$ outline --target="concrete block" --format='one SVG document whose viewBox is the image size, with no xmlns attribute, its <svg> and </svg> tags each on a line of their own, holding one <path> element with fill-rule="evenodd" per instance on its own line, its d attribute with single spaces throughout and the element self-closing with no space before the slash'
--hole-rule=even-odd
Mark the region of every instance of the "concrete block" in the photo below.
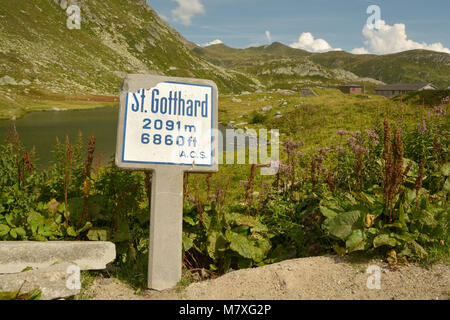
<svg viewBox="0 0 450 320">
<path fill-rule="evenodd" d="M 23 241 L 0 241 L 0 274 L 5 273 L 19 273 L 27 267 L 31 267 L 34 269 L 40 269 L 48 267 L 56 263 L 66 262 L 78 265 L 83 270 L 96 270 L 105 269 L 107 264 L 113 261 L 116 257 L 115 246 L 112 242 L 92 241 L 51 241 L 45 242 Z"/>
</svg>

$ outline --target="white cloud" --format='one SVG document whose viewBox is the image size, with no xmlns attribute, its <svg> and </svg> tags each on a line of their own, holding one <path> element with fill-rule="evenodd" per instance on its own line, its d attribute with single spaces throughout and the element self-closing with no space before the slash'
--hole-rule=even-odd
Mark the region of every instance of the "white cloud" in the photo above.
<svg viewBox="0 0 450 320">
<path fill-rule="evenodd" d="M 177 7 L 171 11 L 173 19 L 178 22 L 182 23 L 182 24 L 187 26 L 191 25 L 193 16 L 199 14 L 203 14 L 206 12 L 203 5 L 200 0 L 171 0 L 178 3 L 178 7 Z"/>
<path fill-rule="evenodd" d="M 290 46 L 294 48 L 301 49 L 313 52 L 319 52 L 336 51 L 340 51 L 343 49 L 337 48 L 332 48 L 328 42 L 323 39 L 315 39 L 313 35 L 308 32 L 306 32 L 301 34 L 297 42 L 291 44 Z"/>
<path fill-rule="evenodd" d="M 450 49 L 444 47 L 441 42 L 430 44 L 424 42 L 420 43 L 407 38 L 406 29 L 405 24 L 399 23 L 392 26 L 388 25 L 383 20 L 379 20 L 379 27 L 381 28 L 371 30 L 366 23 L 361 33 L 366 39 L 364 42 L 366 48 L 356 48 L 352 50 L 352 53 L 367 53 L 369 52 L 379 54 L 387 54 L 416 49 L 423 49 L 449 53 L 450 55 Z"/>
<path fill-rule="evenodd" d="M 270 31 L 265 31 L 265 35 L 269 43 L 272 43 L 271 35 Z"/>
<path fill-rule="evenodd" d="M 217 39 L 215 40 L 214 40 L 203 45 L 203 47 L 207 47 L 207 46 L 219 44 L 223 44 L 223 42 L 221 40 Z"/>
<path fill-rule="evenodd" d="M 354 48 L 351 52 L 351 53 L 356 54 L 367 54 L 369 53 L 367 49 L 363 47 L 359 47 L 361 48 Z"/>
</svg>

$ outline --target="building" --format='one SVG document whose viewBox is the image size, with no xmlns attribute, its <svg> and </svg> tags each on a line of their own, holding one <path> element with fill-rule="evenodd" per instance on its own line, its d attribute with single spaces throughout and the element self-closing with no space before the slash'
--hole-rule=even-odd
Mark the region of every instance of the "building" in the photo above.
<svg viewBox="0 0 450 320">
<path fill-rule="evenodd" d="M 414 84 L 394 84 L 384 85 L 379 87 L 375 89 L 375 94 L 380 95 L 387 97 L 391 97 L 404 94 L 411 92 L 427 90 L 434 90 L 438 89 L 432 84 L 430 83 L 418 83 Z"/>
<path fill-rule="evenodd" d="M 301 91 L 301 96 L 304 97 L 310 97 L 317 96 L 317 94 L 310 88 L 302 88 Z"/>
<path fill-rule="evenodd" d="M 339 87 L 339 90 L 342 92 L 346 94 L 360 94 L 364 92 L 364 87 L 360 85 L 352 84 L 346 84 L 348 85 L 343 85 Z"/>
</svg>

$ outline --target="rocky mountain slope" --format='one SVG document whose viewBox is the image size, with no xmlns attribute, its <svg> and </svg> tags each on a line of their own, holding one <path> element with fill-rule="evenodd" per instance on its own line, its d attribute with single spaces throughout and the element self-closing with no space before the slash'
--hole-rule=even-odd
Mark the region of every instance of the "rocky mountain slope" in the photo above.
<svg viewBox="0 0 450 320">
<path fill-rule="evenodd" d="M 42 101 L 48 98 L 57 96 L 64 101 L 66 96 L 101 95 L 117 95 L 121 81 L 126 73 L 149 73 L 210 79 L 216 82 L 222 93 L 250 91 L 261 89 L 296 89 L 310 85 L 336 85 L 344 83 L 355 82 L 374 87 L 381 83 L 428 81 L 440 86 L 448 86 L 450 75 L 450 55 L 422 50 L 383 56 L 369 55 L 355 55 L 344 52 L 332 52 L 317 54 L 289 47 L 280 43 L 244 49 L 234 49 L 221 44 L 202 48 L 188 41 L 161 19 L 145 0 L 15 0 L 2 2 L 0 7 L 0 117 L 6 113 L 10 117 L 41 108 Z M 81 29 L 71 29 L 67 27 L 68 15 L 66 9 L 74 3 L 81 8 Z M 34 105 L 30 108 L 30 98 Z"/>
<path fill-rule="evenodd" d="M 261 76 L 269 82 L 279 83 L 284 76 L 298 76 L 307 82 L 309 77 L 310 82 L 337 83 L 350 81 L 355 82 L 363 82 L 379 84 L 380 82 L 389 83 L 431 82 L 440 87 L 446 87 L 450 82 L 450 54 L 423 50 L 414 50 L 388 55 L 356 55 L 342 51 L 333 51 L 325 53 L 312 53 L 302 50 L 289 47 L 276 42 L 269 45 L 244 49 L 234 49 L 222 44 L 212 45 L 204 48 L 196 47 L 192 50 L 214 64 L 238 70 L 243 70 L 251 74 Z"/>
<path fill-rule="evenodd" d="M 117 95 L 122 78 L 127 73 L 151 73 L 178 76 L 206 78 L 214 80 L 222 91 L 240 91 L 257 87 L 257 81 L 253 81 L 251 77 L 213 65 L 192 52 L 187 46 L 188 42 L 155 13 L 145 0 L 111 0 L 107 1 L 91 0 L 15 0 L 2 2 L 0 9 L 0 90 L 14 101 L 14 94 L 29 94 L 37 91 L 66 94 L 77 94 L 86 93 L 108 95 Z M 66 9 L 70 4 L 77 4 L 81 9 L 81 29 L 69 29 L 66 24 L 68 17 Z"/>
<path fill-rule="evenodd" d="M 336 85 L 344 83 L 353 82 L 364 83 L 372 86 L 382 84 L 382 82 L 368 77 L 361 77 L 351 72 L 339 67 L 329 67 L 315 62 L 310 58 L 312 54 L 306 51 L 292 48 L 277 42 L 271 44 L 259 47 L 252 47 L 245 49 L 237 49 L 231 48 L 223 44 L 212 45 L 204 48 L 194 46 L 191 50 L 212 63 L 229 69 L 241 71 L 255 76 L 259 78 L 263 84 L 270 88 L 275 88 L 298 89 L 304 86 L 313 85 Z"/>
</svg>

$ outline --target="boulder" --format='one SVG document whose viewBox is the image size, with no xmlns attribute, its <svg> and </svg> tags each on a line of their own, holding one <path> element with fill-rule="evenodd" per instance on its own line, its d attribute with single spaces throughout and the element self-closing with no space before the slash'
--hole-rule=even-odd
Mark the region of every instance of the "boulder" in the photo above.
<svg viewBox="0 0 450 320">
<path fill-rule="evenodd" d="M 6 75 L 7 76 L 5 76 L 1 78 L 0 79 L 0 85 L 17 85 L 17 83 L 15 79 L 11 77 Z"/>
</svg>

